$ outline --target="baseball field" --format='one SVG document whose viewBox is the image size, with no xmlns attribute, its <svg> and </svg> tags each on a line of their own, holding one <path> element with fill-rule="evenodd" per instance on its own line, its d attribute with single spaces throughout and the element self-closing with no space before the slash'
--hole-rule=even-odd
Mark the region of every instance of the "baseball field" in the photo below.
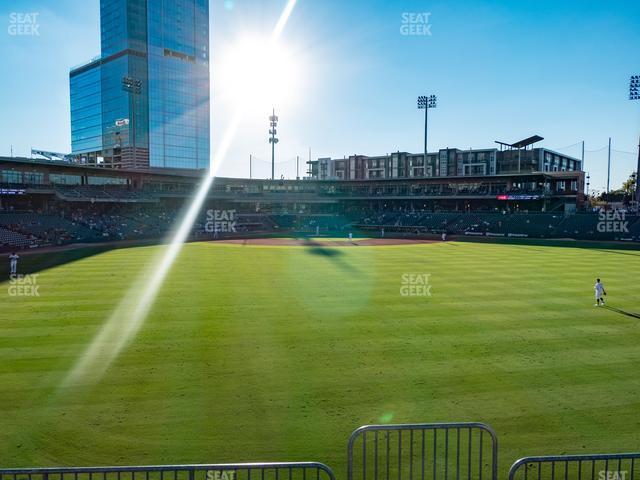
<svg viewBox="0 0 640 480">
<path fill-rule="evenodd" d="M 6 279 L 0 285 L 0 462 L 3 467 L 72 465 L 111 465 L 249 461 L 319 460 L 330 464 L 341 477 L 345 471 L 347 438 L 354 428 L 369 423 L 480 421 L 493 425 L 500 439 L 500 470 L 522 455 L 630 451 L 640 450 L 640 290 L 638 286 L 640 251 L 586 248 L 448 242 L 425 244 L 372 246 L 274 246 L 192 242 L 183 248 L 140 328 L 104 371 L 68 382 L 69 374 L 87 354 L 88 347 L 126 294 L 133 294 L 153 279 L 136 280 L 164 246 L 125 248 L 91 255 L 34 272 L 34 288 L 17 289 Z M 608 293 L 606 308 L 594 308 L 593 283 L 600 276 Z M 46 264 L 46 254 L 21 259 L 21 265 Z"/>
</svg>

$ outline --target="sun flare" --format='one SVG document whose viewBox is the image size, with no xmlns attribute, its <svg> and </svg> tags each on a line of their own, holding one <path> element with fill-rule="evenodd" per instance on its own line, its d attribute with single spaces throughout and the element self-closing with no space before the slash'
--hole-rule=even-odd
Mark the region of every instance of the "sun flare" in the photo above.
<svg viewBox="0 0 640 480">
<path fill-rule="evenodd" d="M 250 36 L 231 43 L 221 54 L 220 66 L 217 76 L 219 99 L 238 105 L 244 104 L 260 108 L 268 108 L 275 105 L 281 107 L 294 101 L 296 94 L 300 91 L 301 67 L 292 50 L 283 41 L 273 41 L 255 36 Z"/>
</svg>

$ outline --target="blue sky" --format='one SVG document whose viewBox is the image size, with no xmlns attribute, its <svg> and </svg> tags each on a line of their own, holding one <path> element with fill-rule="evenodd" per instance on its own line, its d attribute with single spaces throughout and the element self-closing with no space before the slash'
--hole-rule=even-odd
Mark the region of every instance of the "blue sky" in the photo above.
<svg viewBox="0 0 640 480">
<path fill-rule="evenodd" d="M 627 100 L 628 76 L 640 73 L 640 12 L 631 1 L 471 1 L 299 0 L 282 37 L 296 62 L 295 95 L 277 108 L 280 118 L 277 175 L 295 176 L 295 155 L 301 156 L 301 171 L 311 147 L 312 156 L 377 155 L 399 150 L 420 152 L 422 148 L 422 116 L 415 106 L 417 94 L 438 94 L 438 108 L 430 112 L 429 150 L 446 147 L 472 148 L 491 147 L 494 140 L 515 141 L 536 133 L 546 138 L 542 145 L 579 157 L 579 141 L 586 140 L 586 168 L 592 175 L 592 186 L 601 190 L 606 181 L 606 145 L 609 135 L 614 141 L 612 186 L 618 185 L 635 169 L 637 141 L 640 130 L 640 103 Z M 99 54 L 99 0 L 19 0 L 0 2 L 0 52 L 4 74 L 0 79 L 0 154 L 9 154 L 11 144 L 15 155 L 27 155 L 31 147 L 62 151 L 70 151 L 68 69 Z M 218 61 L 236 40 L 244 35 L 268 35 L 286 0 L 211 0 L 212 100 L 212 141 L 214 149 L 234 109 L 217 83 L 221 66 Z M 255 155 L 254 173 L 261 178 L 269 175 L 268 108 L 250 110 L 218 174 L 228 176 L 248 176 L 248 154 Z M 11 13 L 38 13 L 39 36 L 9 36 Z M 405 36 L 400 33 L 402 13 L 429 13 L 430 36 Z M 271 73 L 256 71 L 257 80 Z"/>
</svg>

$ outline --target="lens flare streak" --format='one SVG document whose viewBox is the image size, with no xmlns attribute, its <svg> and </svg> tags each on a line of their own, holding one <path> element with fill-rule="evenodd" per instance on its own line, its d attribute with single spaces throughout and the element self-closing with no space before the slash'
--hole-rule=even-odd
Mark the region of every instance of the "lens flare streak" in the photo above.
<svg viewBox="0 0 640 480">
<path fill-rule="evenodd" d="M 144 323 L 165 280 L 190 233 L 215 178 L 215 174 L 221 164 L 225 159 L 249 104 L 244 103 L 239 106 L 223 135 L 217 151 L 213 157 L 209 171 L 203 180 L 178 226 L 174 231 L 168 244 L 158 256 L 154 257 L 150 265 L 128 290 L 125 296 L 94 338 L 63 381 L 63 387 L 85 383 L 97 382 L 122 351 L 136 335 Z M 288 0 L 270 37 L 270 42 L 277 41 L 290 17 L 297 0 Z"/>
</svg>

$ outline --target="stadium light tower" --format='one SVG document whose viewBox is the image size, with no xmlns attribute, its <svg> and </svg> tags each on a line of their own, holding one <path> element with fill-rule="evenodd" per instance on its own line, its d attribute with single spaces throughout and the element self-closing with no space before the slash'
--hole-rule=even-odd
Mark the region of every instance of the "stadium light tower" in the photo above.
<svg viewBox="0 0 640 480">
<path fill-rule="evenodd" d="M 640 100 L 640 75 L 635 75 L 630 77 L 629 94 L 629 100 Z M 636 206 L 638 212 L 640 212 L 640 190 L 639 186 L 640 180 L 640 135 L 639 137 L 638 152 L 638 156 L 636 172 L 635 194 Z"/>
<path fill-rule="evenodd" d="M 136 106 L 135 97 L 141 94 L 142 86 L 142 81 L 138 79 L 128 76 L 124 76 L 122 79 L 122 89 L 129 93 L 131 122 L 131 130 L 132 134 L 129 142 L 133 149 L 133 160 L 134 168 L 138 168 L 137 161 L 136 132 Z"/>
<path fill-rule="evenodd" d="M 425 109 L 424 138 L 424 165 L 426 170 L 427 154 L 428 153 L 427 146 L 428 120 L 428 110 L 431 108 L 436 108 L 437 104 L 437 99 L 436 95 L 432 95 L 428 96 L 419 96 L 417 100 L 417 105 L 418 109 Z"/>
<path fill-rule="evenodd" d="M 272 115 L 269 117 L 270 125 L 269 135 L 270 134 L 269 142 L 271 145 L 271 154 L 272 166 L 271 179 L 274 180 L 275 176 L 275 144 L 279 142 L 279 140 L 276 136 L 277 132 L 276 128 L 278 123 L 278 118 L 275 114 L 275 109 L 272 109 Z"/>
</svg>

